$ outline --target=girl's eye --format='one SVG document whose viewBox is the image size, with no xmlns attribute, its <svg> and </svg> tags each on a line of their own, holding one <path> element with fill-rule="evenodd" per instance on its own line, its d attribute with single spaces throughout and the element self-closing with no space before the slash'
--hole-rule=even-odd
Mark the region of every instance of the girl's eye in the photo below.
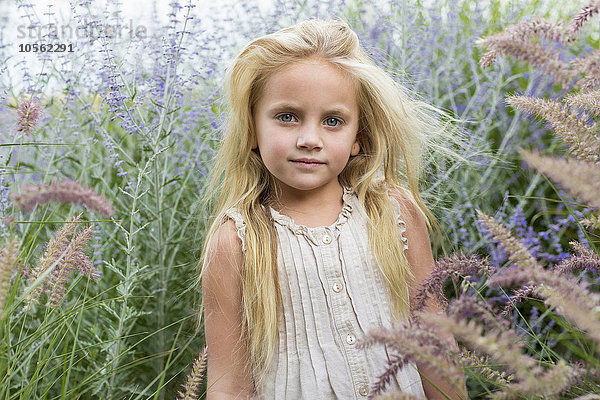
<svg viewBox="0 0 600 400">
<path fill-rule="evenodd" d="M 337 118 L 331 117 L 326 119 L 326 125 L 332 127 L 336 127 L 340 125 L 341 125 L 341 121 Z"/>
<path fill-rule="evenodd" d="M 283 113 L 285 114 L 280 114 L 277 118 L 281 121 L 285 123 L 289 123 L 294 121 L 295 117 L 292 114 L 288 113 Z"/>
</svg>

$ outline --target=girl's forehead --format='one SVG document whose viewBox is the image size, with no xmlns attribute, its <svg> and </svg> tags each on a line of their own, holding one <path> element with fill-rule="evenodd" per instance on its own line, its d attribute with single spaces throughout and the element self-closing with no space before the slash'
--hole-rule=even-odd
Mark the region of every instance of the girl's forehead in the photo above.
<svg viewBox="0 0 600 400">
<path fill-rule="evenodd" d="M 343 85 L 355 86 L 355 79 L 346 71 L 340 67 L 326 60 L 314 57 L 302 59 L 286 64 L 271 74 L 266 81 L 266 85 L 284 80 L 295 79 L 299 82 L 313 80 L 318 80 L 325 76 L 330 80 L 334 80 Z"/>
</svg>

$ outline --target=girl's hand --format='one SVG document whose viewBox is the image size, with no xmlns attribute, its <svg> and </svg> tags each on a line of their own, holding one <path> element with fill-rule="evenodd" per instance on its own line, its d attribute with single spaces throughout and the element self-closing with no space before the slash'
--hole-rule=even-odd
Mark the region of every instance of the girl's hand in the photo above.
<svg viewBox="0 0 600 400">
<path fill-rule="evenodd" d="M 207 381 L 207 400 L 244 399 L 253 394 L 254 386 L 247 349 L 240 339 L 242 335 L 241 274 L 243 264 L 243 258 L 241 241 L 237 236 L 235 224 L 232 220 L 227 220 L 216 232 L 208 245 L 207 256 L 209 260 L 202 273 L 202 290 L 205 318 L 205 337 L 208 348 Z"/>
</svg>

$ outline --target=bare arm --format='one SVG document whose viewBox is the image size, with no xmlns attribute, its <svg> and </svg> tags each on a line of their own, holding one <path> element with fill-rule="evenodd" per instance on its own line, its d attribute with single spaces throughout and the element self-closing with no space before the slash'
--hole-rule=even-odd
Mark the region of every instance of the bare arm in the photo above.
<svg viewBox="0 0 600 400">
<path fill-rule="evenodd" d="M 241 245 L 241 241 L 237 236 L 235 225 L 233 221 L 227 220 L 217 231 L 211 241 L 207 253 L 210 258 L 202 274 L 202 293 L 204 305 L 205 321 L 205 336 L 208 349 L 207 380 L 207 400 L 222 400 L 245 399 L 253 393 L 254 385 L 251 370 L 247 367 L 249 363 L 248 351 L 240 341 L 242 330 L 242 324 L 241 271 L 243 267 L 243 257 Z"/>
<path fill-rule="evenodd" d="M 390 194 L 395 197 L 410 210 L 407 214 L 402 216 L 407 226 L 405 234 L 408 240 L 407 258 L 410 265 L 416 281 L 414 286 L 410 288 L 410 295 L 412 299 L 416 295 L 417 289 L 424 280 L 431 274 L 434 263 L 429 237 L 424 217 L 410 201 L 403 195 L 395 191 Z M 437 376 L 429 369 L 424 365 L 417 363 L 417 367 L 422 377 L 423 388 L 427 398 L 431 400 L 444 399 L 467 399 L 466 388 L 464 385 L 464 376 L 461 376 L 461 383 L 459 387 L 454 387 L 447 381 Z M 442 311 L 440 307 L 431 296 L 425 307 L 425 311 L 432 312 Z M 451 339 L 456 347 L 456 343 L 452 335 L 445 333 L 439 334 L 444 338 Z M 437 386 L 444 394 L 434 387 Z"/>
</svg>

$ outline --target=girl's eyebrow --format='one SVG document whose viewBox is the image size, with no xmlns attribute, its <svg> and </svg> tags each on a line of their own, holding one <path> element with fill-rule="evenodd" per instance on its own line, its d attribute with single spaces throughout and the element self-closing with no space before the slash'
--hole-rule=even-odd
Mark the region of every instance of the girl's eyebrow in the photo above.
<svg viewBox="0 0 600 400">
<path fill-rule="evenodd" d="M 269 112 L 273 112 L 273 113 L 277 112 L 292 111 L 298 113 L 302 113 L 301 107 L 300 107 L 291 103 L 277 103 L 270 107 L 269 108 Z M 350 110 L 346 107 L 340 104 L 339 105 L 335 105 L 325 111 L 324 114 L 337 114 L 342 115 L 347 117 L 351 115 Z"/>
</svg>

